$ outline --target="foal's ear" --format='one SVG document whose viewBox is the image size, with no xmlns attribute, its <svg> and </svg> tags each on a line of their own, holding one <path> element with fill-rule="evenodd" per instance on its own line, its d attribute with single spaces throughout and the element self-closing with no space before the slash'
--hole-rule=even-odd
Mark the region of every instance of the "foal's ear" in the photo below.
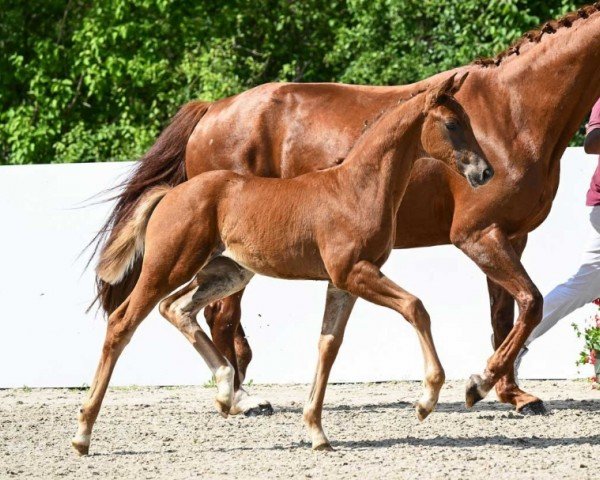
<svg viewBox="0 0 600 480">
<path fill-rule="evenodd" d="M 456 73 L 451 76 L 442 82 L 437 85 L 432 87 L 428 90 L 426 95 L 425 110 L 426 111 L 439 105 L 440 101 L 444 96 L 448 95 L 452 95 L 452 90 L 455 84 Z"/>
</svg>

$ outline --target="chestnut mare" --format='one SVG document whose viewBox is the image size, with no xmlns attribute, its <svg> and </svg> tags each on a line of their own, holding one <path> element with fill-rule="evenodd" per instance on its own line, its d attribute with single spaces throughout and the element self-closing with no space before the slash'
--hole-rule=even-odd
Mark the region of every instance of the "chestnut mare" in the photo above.
<svg viewBox="0 0 600 480">
<path fill-rule="evenodd" d="M 160 312 L 190 340 L 213 372 L 218 390 L 215 405 L 226 418 L 233 404 L 235 371 L 196 322 L 196 314 L 206 305 L 243 289 L 255 272 L 279 278 L 325 280 L 329 282 L 317 372 L 304 415 L 314 449 L 332 449 L 321 427 L 321 414 L 327 379 L 343 337 L 348 311 L 358 297 L 395 310 L 416 328 L 425 362 L 425 390 L 415 409 L 421 421 L 434 409 L 445 377 L 430 332 L 430 319 L 420 300 L 385 277 L 380 270 L 393 248 L 398 208 L 407 186 L 414 161 L 422 154 L 441 160 L 468 179 L 473 188 L 485 184 L 494 176 L 469 126 L 469 119 L 451 94 L 461 86 L 453 77 L 388 111 L 361 138 L 341 166 L 288 179 L 272 179 L 242 175 L 226 170 L 207 172 L 176 187 L 158 186 L 147 192 L 106 253 L 99 275 L 106 281 L 118 282 L 126 273 L 136 255 L 143 258 L 140 276 L 130 296 L 110 316 L 100 363 L 87 400 L 79 416 L 79 429 L 72 445 L 82 454 L 88 453 L 91 432 L 116 361 L 139 324 L 164 297 L 194 278 L 194 282 L 160 303 Z"/>
<path fill-rule="evenodd" d="M 472 390 L 469 403 L 495 385 L 499 400 L 512 403 L 522 413 L 539 413 L 545 410 L 542 401 L 518 388 L 514 380 L 513 362 L 524 340 L 542 317 L 542 297 L 519 260 L 529 233 L 547 217 L 558 186 L 560 157 L 600 92 L 600 2 L 533 30 L 494 59 L 482 60 L 456 70 L 471 73 L 457 97 L 470 116 L 473 129 L 488 160 L 495 166 L 495 179 L 475 195 L 466 183 L 441 163 L 423 158 L 416 164 L 398 215 L 395 249 L 454 243 L 487 274 L 496 353 L 489 359 L 482 392 Z M 424 88 L 431 79 L 405 86 L 380 87 L 327 84 L 268 84 L 214 103 L 193 102 L 184 106 L 137 166 L 121 195 L 103 231 L 111 234 L 101 250 L 101 259 L 148 189 L 160 184 L 176 185 L 203 172 L 222 169 L 266 177 L 293 177 L 307 172 L 324 169 L 341 163 L 364 130 L 383 112 L 393 107 L 399 96 L 407 98 Z M 235 394 L 242 412 L 261 405 L 268 411 L 269 405 L 246 395 L 240 386 L 252 355 L 240 324 L 240 292 L 204 310 L 216 345 L 238 371 Z M 131 272 L 114 286 L 97 277 L 99 300 L 109 314 L 129 295 L 139 275 L 141 261 L 135 260 Z M 513 327 L 515 299 L 520 311 Z M 456 71 L 442 73 L 433 78 L 444 79 Z"/>
</svg>

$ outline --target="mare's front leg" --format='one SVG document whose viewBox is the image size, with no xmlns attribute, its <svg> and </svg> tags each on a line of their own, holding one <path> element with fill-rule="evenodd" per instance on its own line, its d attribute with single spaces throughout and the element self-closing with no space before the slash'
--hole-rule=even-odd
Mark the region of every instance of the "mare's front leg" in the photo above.
<svg viewBox="0 0 600 480">
<path fill-rule="evenodd" d="M 385 306 L 398 312 L 416 329 L 424 358 L 425 375 L 424 382 L 425 389 L 420 399 L 415 405 L 417 417 L 422 421 L 432 412 L 437 404 L 441 388 L 445 380 L 445 374 L 437 354 L 431 332 L 429 315 L 419 299 L 400 287 L 384 275 L 376 265 L 366 261 L 360 261 L 353 266 L 348 273 L 332 277 L 339 288 L 342 288 L 353 294 L 378 305 Z"/>
<path fill-rule="evenodd" d="M 205 307 L 204 316 L 211 330 L 211 335 L 214 343 L 222 354 L 226 357 L 233 366 L 236 372 L 234 402 L 230 414 L 235 415 L 243 412 L 246 416 L 267 415 L 273 414 L 273 409 L 269 401 L 255 395 L 251 395 L 242 387 L 246 374 L 247 367 L 252 357 L 252 353 L 241 324 L 241 301 L 244 291 L 243 289 L 236 293 L 219 301 Z"/>
<path fill-rule="evenodd" d="M 333 450 L 322 428 L 322 410 L 325 392 L 330 372 L 342 342 L 347 322 L 357 297 L 339 289 L 329 283 L 327 291 L 326 303 L 319 343 L 319 354 L 316 372 L 308 400 L 304 408 L 303 419 L 309 431 L 313 450 Z"/>
<path fill-rule="evenodd" d="M 495 350 L 501 346 L 513 327 L 514 323 L 514 310 L 515 302 L 513 297 L 503 288 L 488 277 L 487 281 L 490 300 L 492 326 L 493 330 L 493 346 Z M 542 414 L 546 411 L 542 401 L 519 388 L 516 382 L 514 366 L 498 382 L 495 387 L 500 402 L 513 404 L 522 414 Z M 525 236 L 510 242 L 516 254 L 520 259 L 528 238 Z"/>
<path fill-rule="evenodd" d="M 514 384 L 514 362 L 530 333 L 541 320 L 543 304 L 543 298 L 529 277 L 520 261 L 520 255 L 513 247 L 505 234 L 496 226 L 483 232 L 479 232 L 475 235 L 459 235 L 453 232 L 452 239 L 453 243 L 472 259 L 483 271 L 491 282 L 508 292 L 519 308 L 519 315 L 514 326 L 509 325 L 508 315 L 512 314 L 506 298 L 500 306 L 492 307 L 493 315 L 495 310 L 502 315 L 504 321 L 494 325 L 494 333 L 504 337 L 487 363 L 487 367 L 482 375 L 473 375 L 467 384 L 466 399 L 467 406 L 471 406 L 486 396 L 490 389 L 500 381 L 500 391 L 504 392 Z M 528 394 L 515 391 L 516 384 L 511 391 L 517 394 L 512 397 L 503 397 L 513 403 L 519 411 L 527 405 L 540 406 L 541 400 Z M 503 293 L 492 290 L 491 294 Z"/>
</svg>

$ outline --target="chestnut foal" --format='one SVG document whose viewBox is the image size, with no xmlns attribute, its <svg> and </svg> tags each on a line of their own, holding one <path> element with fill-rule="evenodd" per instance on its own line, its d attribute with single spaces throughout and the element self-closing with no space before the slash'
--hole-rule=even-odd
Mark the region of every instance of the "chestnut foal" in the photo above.
<svg viewBox="0 0 600 480">
<path fill-rule="evenodd" d="M 316 377 L 303 415 L 315 449 L 331 449 L 321 425 L 321 412 L 328 376 L 341 343 L 348 316 L 357 297 L 391 308 L 403 315 L 417 330 L 425 361 L 425 389 L 415 408 L 421 421 L 435 408 L 445 374 L 437 356 L 430 330 L 430 319 L 420 300 L 385 277 L 380 270 L 394 246 L 396 214 L 408 182 L 414 159 L 423 153 L 443 161 L 469 180 L 473 187 L 486 183 L 493 174 L 474 136 L 465 112 L 452 95 L 463 83 L 452 77 L 442 83 L 393 108 L 382 116 L 358 142 L 341 166 L 288 179 L 278 179 L 243 176 L 227 170 L 208 172 L 176 187 L 156 187 L 148 192 L 107 253 L 111 260 L 103 264 L 102 278 L 117 278 L 124 275 L 137 255 L 144 252 L 141 274 L 131 294 L 109 318 L 101 360 L 87 400 L 79 413 L 79 429 L 72 443 L 78 453 L 87 454 L 91 432 L 117 359 L 140 323 L 160 301 L 160 312 L 185 335 L 202 356 L 215 376 L 217 388 L 216 407 L 226 417 L 232 405 L 234 390 L 234 369 L 196 322 L 195 315 L 206 305 L 243 289 L 255 272 L 279 278 L 329 280 Z M 194 276 L 194 281 L 166 299 L 169 293 L 188 282 Z"/>
</svg>

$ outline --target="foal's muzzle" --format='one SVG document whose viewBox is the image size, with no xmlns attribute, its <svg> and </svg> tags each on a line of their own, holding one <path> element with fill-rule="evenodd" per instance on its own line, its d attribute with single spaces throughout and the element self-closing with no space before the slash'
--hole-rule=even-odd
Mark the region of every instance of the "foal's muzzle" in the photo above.
<svg viewBox="0 0 600 480">
<path fill-rule="evenodd" d="M 465 165 L 464 174 L 470 185 L 474 188 L 484 185 L 490 181 L 494 175 L 494 171 L 489 163 L 480 157 L 475 157 L 477 158 Z"/>
</svg>

